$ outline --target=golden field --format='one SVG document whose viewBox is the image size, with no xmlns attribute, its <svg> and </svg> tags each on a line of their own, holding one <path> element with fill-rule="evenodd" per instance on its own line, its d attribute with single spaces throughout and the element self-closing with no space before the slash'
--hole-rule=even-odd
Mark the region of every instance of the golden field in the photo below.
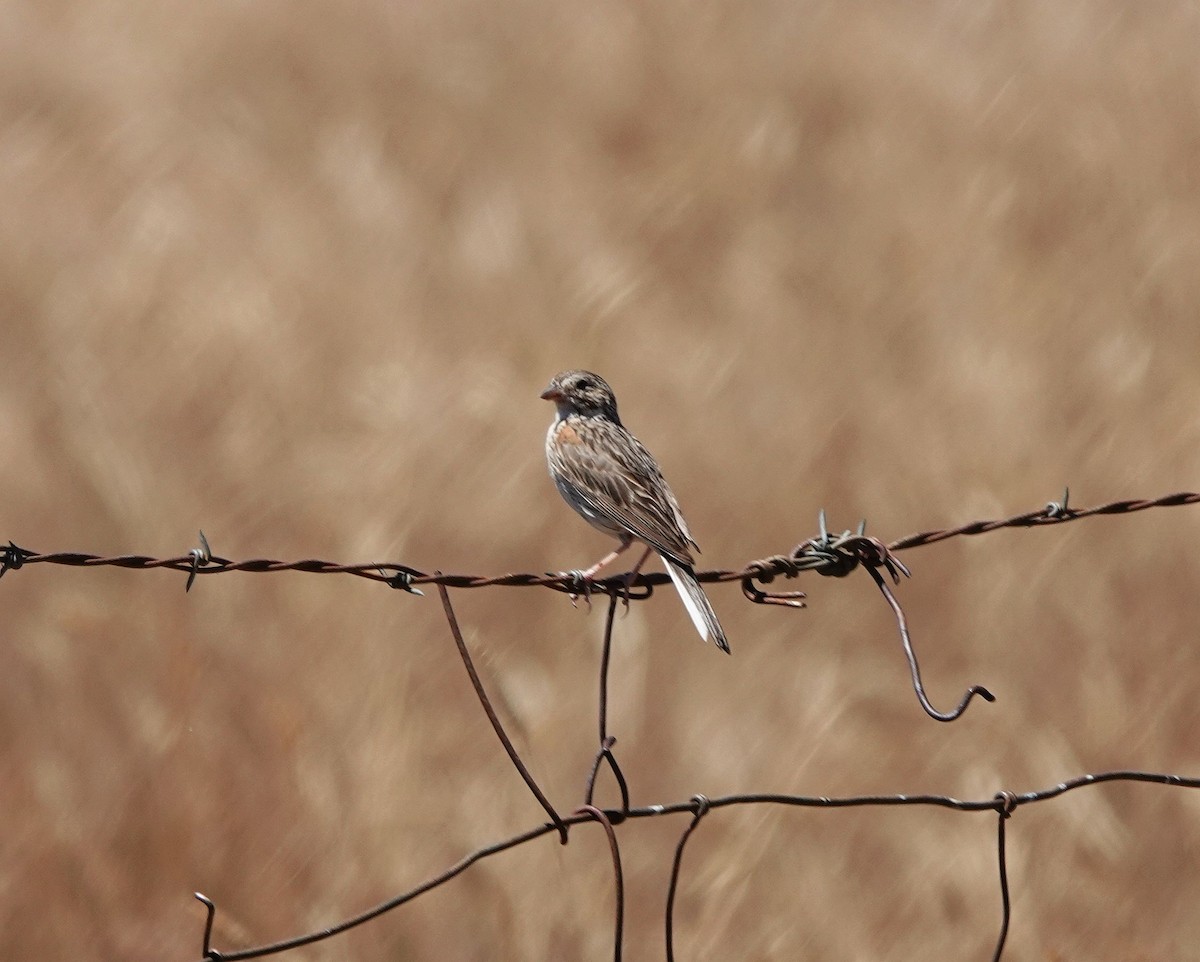
<svg viewBox="0 0 1200 962">
<path fill-rule="evenodd" d="M 660 459 L 704 551 L 700 567 L 734 567 L 814 536 L 821 507 L 838 531 L 864 518 L 880 538 L 1039 508 L 1070 484 L 1075 506 L 1197 489 L 1200 463 L 1200 11 L 1186 2 L 1033 4 L 844 2 L 486 3 L 0 0 L 1 540 L 42 551 L 183 555 L 203 530 L 222 557 L 404 562 L 420 569 L 483 574 L 580 568 L 611 547 L 563 505 L 546 475 L 541 444 L 552 408 L 536 396 L 557 369 L 588 366 L 614 384 L 625 421 Z M 219 903 L 213 947 L 230 952 L 334 924 L 545 818 L 505 758 L 471 690 L 438 604 L 352 577 L 253 573 L 204 577 L 185 595 L 183 574 L 31 565 L 0 580 L 0 958 L 195 961 L 204 920 L 196 889 Z M 807 611 L 748 605 L 735 585 L 711 587 L 734 657 L 701 645 L 669 588 L 616 622 L 609 721 L 636 806 L 748 791 L 819 795 L 907 792 L 986 798 L 1114 768 L 1200 773 L 1198 509 L 1182 507 L 971 538 L 904 553 L 915 577 L 899 587 L 933 703 L 947 709 L 975 682 L 999 696 L 943 726 L 919 711 L 890 612 L 865 573 L 787 583 L 810 592 Z M 921 808 L 831 811 L 755 806 L 712 812 L 689 843 L 675 920 L 679 959 L 987 959 L 1000 926 L 994 816 Z M 1008 961 L 1200 959 L 1200 792 L 1114 783 L 1018 810 L 1007 828 L 1013 913 Z M 563 849 L 552 835 L 480 863 L 449 884 L 349 934 L 284 956 L 295 960 L 592 960 L 612 957 L 612 871 L 602 831 L 584 824 Z M 543 588 L 454 591 L 468 645 L 523 756 L 561 811 L 576 807 L 595 746 L 597 664 L 604 617 Z M 627 896 L 625 959 L 662 959 L 664 890 L 684 815 L 619 827 Z"/>
</svg>

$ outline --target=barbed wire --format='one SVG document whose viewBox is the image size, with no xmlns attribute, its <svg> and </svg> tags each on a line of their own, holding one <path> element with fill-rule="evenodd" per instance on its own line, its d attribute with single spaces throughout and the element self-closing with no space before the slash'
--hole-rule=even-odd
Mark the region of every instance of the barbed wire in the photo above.
<svg viewBox="0 0 1200 962">
<path fill-rule="evenodd" d="M 696 572 L 700 582 L 740 582 L 745 598 L 756 603 L 805 608 L 805 592 L 768 592 L 757 586 L 772 583 L 779 575 L 791 580 L 806 570 L 833 577 L 844 577 L 861 566 L 867 570 L 892 610 L 897 623 L 914 691 L 923 710 L 936 721 L 951 722 L 959 718 L 976 696 L 993 703 L 996 697 L 982 685 L 970 685 L 954 710 L 938 711 L 926 694 L 905 613 L 879 569 L 887 573 L 894 584 L 911 571 L 894 556 L 895 552 L 940 542 L 956 536 L 977 535 L 1006 528 L 1028 528 L 1059 524 L 1090 517 L 1131 513 L 1153 508 L 1200 503 L 1200 493 L 1181 492 L 1150 499 L 1123 500 L 1083 509 L 1069 507 L 1069 488 L 1061 501 L 1051 501 L 1040 509 L 997 520 L 978 520 L 951 528 L 922 532 L 886 544 L 865 534 L 865 520 L 856 530 L 833 535 L 827 529 L 824 510 L 819 515 L 820 534 L 799 543 L 789 553 L 753 560 L 738 569 L 718 569 Z M 148 555 L 104 556 L 79 552 L 38 553 L 9 542 L 0 552 L 0 576 L 34 563 L 84 567 L 112 566 L 137 570 L 166 569 L 188 573 L 185 590 L 190 590 L 197 576 L 239 572 L 266 573 L 289 571 L 317 574 L 347 574 L 373 580 L 420 596 L 422 585 L 462 588 L 543 586 L 589 600 L 592 592 L 621 590 L 625 604 L 650 598 L 655 587 L 670 581 L 666 572 L 640 572 L 591 581 L 583 579 L 580 572 L 516 573 L 494 576 L 429 573 L 408 565 L 392 562 L 348 564 L 308 558 L 290 562 L 259 558 L 236 561 L 214 555 L 202 530 L 199 546 L 178 557 L 159 558 Z"/>
<path fill-rule="evenodd" d="M 429 573 L 401 564 L 342 564 L 315 559 L 287 562 L 263 559 L 236 561 L 214 556 L 202 531 L 200 546 L 177 558 L 157 558 L 146 555 L 101 556 L 76 552 L 40 554 L 10 543 L 0 551 L 0 575 L 36 563 L 84 567 L 113 566 L 136 570 L 163 568 L 188 573 L 187 589 L 199 574 L 290 571 L 321 574 L 345 573 L 377 581 L 420 595 L 420 586 L 436 585 L 451 634 L 477 697 L 511 762 L 550 821 L 472 852 L 436 876 L 357 915 L 317 931 L 257 947 L 222 953 L 210 944 L 217 905 L 201 892 L 194 896 L 207 907 L 200 957 L 207 962 L 232 962 L 278 954 L 329 939 L 372 920 L 449 881 L 479 861 L 556 831 L 565 846 L 574 826 L 595 821 L 604 830 L 612 855 L 615 893 L 614 960 L 621 959 L 625 899 L 617 827 L 629 820 L 689 813 L 693 816 L 677 843 L 666 898 L 664 925 L 667 962 L 674 962 L 674 907 L 685 847 L 702 820 L 719 808 L 761 804 L 801 807 L 932 806 L 965 812 L 991 811 L 997 815 L 996 840 L 1002 918 L 992 960 L 1000 960 L 1012 916 L 1006 857 L 1006 824 L 1019 807 L 1054 799 L 1069 791 L 1113 781 L 1143 782 L 1200 789 L 1200 777 L 1131 770 L 1086 774 L 1044 789 L 1020 793 L 1000 789 L 990 799 L 962 800 L 947 795 L 907 794 L 832 797 L 747 793 L 710 798 L 697 794 L 687 801 L 631 808 L 628 785 L 614 752 L 616 739 L 608 730 L 608 675 L 616 607 L 649 598 L 655 587 L 669 580 L 665 573 L 645 572 L 632 577 L 618 575 L 587 584 L 575 573 L 513 574 L 491 577 Z M 601 659 L 598 705 L 599 747 L 588 772 L 583 802 L 568 815 L 560 815 L 538 784 L 507 735 L 471 659 L 447 590 L 489 586 L 542 586 L 572 594 L 604 593 L 609 598 Z M 809 571 L 842 578 L 860 566 L 866 569 L 895 613 L 914 689 L 925 712 L 940 722 L 957 720 L 975 695 L 994 702 L 989 690 L 973 684 L 953 712 L 938 712 L 926 697 L 905 614 L 890 587 L 911 572 L 893 553 L 965 535 L 976 535 L 1007 528 L 1027 529 L 1093 517 L 1200 503 L 1200 493 L 1182 492 L 1153 499 L 1116 501 L 1090 508 L 1070 508 L 1068 491 L 1060 502 L 1051 502 L 1037 511 L 912 535 L 887 544 L 865 534 L 865 522 L 856 531 L 830 535 L 822 511 L 818 536 L 799 543 L 790 553 L 751 561 L 739 569 L 697 572 L 698 580 L 708 582 L 741 581 L 744 595 L 754 603 L 804 607 L 804 592 L 767 592 L 756 586 Z M 593 804 L 594 785 L 602 765 L 606 763 L 620 790 L 621 808 L 604 810 Z"/>
<path fill-rule="evenodd" d="M 197 576 L 236 572 L 269 573 L 288 571 L 317 574 L 346 574 L 385 583 L 410 592 L 422 586 L 440 584 L 450 588 L 517 587 L 540 586 L 578 595 L 581 587 L 577 572 L 514 573 L 492 576 L 425 572 L 409 565 L 394 562 L 344 563 L 315 559 L 288 561 L 260 558 L 237 561 L 213 555 L 202 532 L 201 546 L 176 557 L 161 558 L 148 555 L 105 556 L 79 552 L 41 553 L 20 547 L 11 541 L 0 552 L 0 576 L 28 565 L 47 564 L 81 567 L 111 566 L 137 570 L 164 569 L 188 573 L 188 589 Z M 1045 527 L 1093 517 L 1126 514 L 1155 508 L 1200 504 L 1200 493 L 1181 492 L 1150 499 L 1121 500 L 1078 510 L 1067 505 L 1069 491 L 1061 502 L 1052 501 L 1040 509 L 1001 519 L 971 521 L 956 527 L 920 532 L 885 544 L 864 535 L 864 528 L 834 536 L 825 531 L 822 511 L 822 535 L 799 543 L 791 552 L 750 561 L 737 569 L 715 569 L 695 572 L 700 582 L 769 582 L 780 575 L 791 578 L 806 570 L 838 578 L 880 557 L 880 550 L 888 554 L 936 543 L 955 537 L 979 535 L 1007 528 Z M 670 582 L 666 572 L 643 571 L 627 582 L 621 574 L 595 581 L 591 587 L 601 589 L 617 585 L 630 589 L 649 589 Z M 751 586 L 744 586 L 749 598 L 760 603 L 779 603 L 793 599 L 787 595 L 765 596 Z"/>
</svg>

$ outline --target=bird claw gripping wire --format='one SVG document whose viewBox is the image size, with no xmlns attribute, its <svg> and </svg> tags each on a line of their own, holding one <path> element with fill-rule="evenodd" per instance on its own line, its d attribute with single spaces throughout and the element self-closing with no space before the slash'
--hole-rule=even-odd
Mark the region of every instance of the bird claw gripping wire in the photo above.
<svg viewBox="0 0 1200 962">
<path fill-rule="evenodd" d="M 638 571 L 634 569 L 619 578 L 619 585 L 618 589 L 625 614 L 629 611 L 632 600 L 644 600 L 650 597 L 654 590 L 652 585 L 646 584 L 641 586 L 639 591 L 634 591 L 638 578 Z"/>
<path fill-rule="evenodd" d="M 589 611 L 591 610 L 591 593 L 593 584 L 591 579 L 583 569 L 573 569 L 569 571 L 560 573 L 560 577 L 571 584 L 568 593 L 574 608 L 579 598 L 583 597 Z"/>
</svg>

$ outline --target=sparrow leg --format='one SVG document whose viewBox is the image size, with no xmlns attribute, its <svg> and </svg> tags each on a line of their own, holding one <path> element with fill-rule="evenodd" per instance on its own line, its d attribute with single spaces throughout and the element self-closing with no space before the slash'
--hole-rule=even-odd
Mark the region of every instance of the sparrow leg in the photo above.
<svg viewBox="0 0 1200 962">
<path fill-rule="evenodd" d="M 630 607 L 630 590 L 637 577 L 640 570 L 650 555 L 653 549 L 648 545 L 641 557 L 633 568 L 626 576 L 624 581 L 623 602 L 626 614 Z"/>
<path fill-rule="evenodd" d="M 583 572 L 583 577 L 588 580 L 592 580 L 599 571 L 610 564 L 626 550 L 629 548 L 633 541 L 632 536 L 624 535 L 621 539 L 619 546 L 587 570 Z"/>
</svg>

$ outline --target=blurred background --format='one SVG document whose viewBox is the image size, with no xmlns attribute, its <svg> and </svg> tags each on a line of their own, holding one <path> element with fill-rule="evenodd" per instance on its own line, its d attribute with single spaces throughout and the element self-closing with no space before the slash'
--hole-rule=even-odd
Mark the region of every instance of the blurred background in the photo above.
<svg viewBox="0 0 1200 962">
<path fill-rule="evenodd" d="M 880 538 L 1042 507 L 1070 484 L 1074 505 L 1195 489 L 1200 468 L 1200 76 L 1196 4 L 881 2 L 554 2 L 0 1 L 1 538 L 33 550 L 181 555 L 205 532 L 220 556 L 382 561 L 479 575 L 582 567 L 612 546 L 563 505 L 547 477 L 541 445 L 553 410 L 536 396 L 556 370 L 588 366 L 613 383 L 626 422 L 660 459 L 704 551 L 700 566 L 733 567 L 814 536 L 821 507 L 837 531 L 865 518 Z M 420 882 L 477 848 L 544 820 L 495 741 L 455 653 L 439 604 L 352 578 L 250 573 L 200 579 L 188 595 L 179 573 L 27 567 L 0 582 L 0 954 L 9 959 L 196 960 L 206 892 L 220 907 L 213 945 L 227 951 L 322 928 Z M 734 657 L 700 644 L 675 594 L 664 589 L 616 623 L 609 720 L 636 805 L 747 791 L 815 794 L 940 793 L 986 798 L 1115 767 L 1198 773 L 1197 509 L 1178 508 L 956 541 L 904 554 L 915 578 L 899 587 L 934 703 L 948 709 L 973 682 L 998 694 L 950 726 L 926 718 L 912 694 L 893 618 L 867 576 L 801 579 L 807 611 L 751 606 L 734 585 L 710 589 Z M 690 842 L 676 915 L 681 959 L 987 959 L 1000 925 L 993 816 L 920 809 L 835 812 L 754 807 L 715 812 Z M 1009 828 L 1013 960 L 1193 959 L 1200 940 L 1200 796 L 1180 789 L 1112 784 L 1018 811 Z M 481 863 L 446 886 L 348 935 L 286 959 L 602 959 L 611 956 L 612 871 L 600 829 L 581 827 L 563 849 L 552 836 Z M 603 616 L 550 591 L 494 588 L 453 594 L 476 663 L 526 760 L 560 809 L 577 805 L 595 745 L 596 677 Z M 628 897 L 626 959 L 661 959 L 663 906 L 672 850 L 686 817 L 620 828 Z"/>
</svg>

